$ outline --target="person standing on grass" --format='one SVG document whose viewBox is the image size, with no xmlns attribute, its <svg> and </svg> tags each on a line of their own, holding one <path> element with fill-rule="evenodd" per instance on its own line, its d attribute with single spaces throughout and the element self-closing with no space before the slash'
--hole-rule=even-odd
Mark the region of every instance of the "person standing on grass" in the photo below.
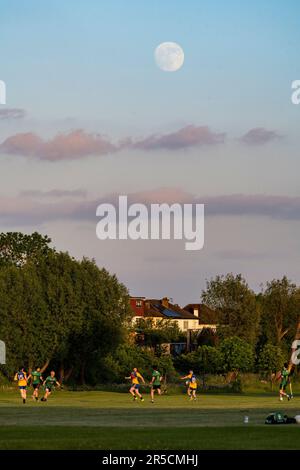
<svg viewBox="0 0 300 470">
<path fill-rule="evenodd" d="M 154 396 L 156 390 L 159 396 L 160 394 L 161 396 L 161 386 L 162 376 L 160 372 L 158 370 L 157 366 L 153 366 L 152 379 L 150 383 L 151 387 L 151 402 L 154 403 Z"/>
<path fill-rule="evenodd" d="M 289 382 L 289 374 L 288 365 L 289 364 L 285 363 L 283 368 L 281 371 L 280 377 L 279 396 L 280 401 L 283 401 L 283 398 L 284 396 L 288 398 L 289 401 L 291 398 L 291 396 L 285 392 L 286 388 Z"/>
<path fill-rule="evenodd" d="M 43 384 L 45 388 L 45 394 L 43 398 L 41 398 L 41 401 L 46 402 L 49 396 L 52 392 L 53 388 L 55 388 L 56 384 L 59 388 L 60 387 L 60 383 L 57 380 L 55 376 L 55 371 L 51 371 L 50 374 L 45 380 Z"/>
<path fill-rule="evenodd" d="M 186 380 L 187 389 L 187 393 L 190 398 L 190 400 L 196 400 L 197 384 L 197 380 L 195 375 L 193 371 L 191 370 L 190 370 L 188 375 L 181 377 L 181 380 Z"/>
<path fill-rule="evenodd" d="M 139 391 L 140 389 L 140 379 L 144 385 L 145 381 L 141 374 L 139 373 L 137 368 L 134 368 L 129 377 L 125 377 L 125 379 L 130 380 L 131 380 L 131 387 L 129 391 L 129 393 L 133 396 L 133 400 L 136 401 L 138 396 L 143 403 L 144 399 L 143 398 Z"/>
<path fill-rule="evenodd" d="M 28 381 L 31 377 L 32 382 L 33 392 L 32 398 L 38 401 L 39 389 L 43 380 L 42 374 L 40 368 L 35 369 L 37 370 L 32 371 L 30 375 L 28 377 Z"/>
<path fill-rule="evenodd" d="M 21 367 L 19 371 L 15 374 L 14 380 L 19 382 L 18 383 L 18 384 L 21 396 L 24 405 L 26 403 L 27 391 L 27 374 L 24 368 L 25 367 Z"/>
</svg>

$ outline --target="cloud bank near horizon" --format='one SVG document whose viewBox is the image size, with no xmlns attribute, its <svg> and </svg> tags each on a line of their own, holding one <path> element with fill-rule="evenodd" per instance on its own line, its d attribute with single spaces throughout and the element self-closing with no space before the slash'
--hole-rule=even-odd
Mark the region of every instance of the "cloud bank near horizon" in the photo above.
<svg viewBox="0 0 300 470">
<path fill-rule="evenodd" d="M 150 203 L 185 204 L 205 204 L 205 217 L 219 216 L 226 217 L 230 216 L 243 217 L 265 217 L 278 220 L 300 221 L 300 197 L 293 197 L 281 195 L 272 195 L 256 194 L 252 195 L 242 194 L 235 194 L 204 197 L 196 196 L 177 188 L 160 188 L 155 190 L 136 192 L 128 195 L 128 204 L 141 203 L 149 207 Z M 100 203 L 110 203 L 117 208 L 119 195 L 114 193 L 91 199 L 81 190 L 66 191 L 54 190 L 47 192 L 34 191 L 24 196 L 24 191 L 15 197 L 0 197 L 0 221 L 14 225 L 28 225 L 41 224 L 56 220 L 97 222 L 96 209 Z"/>
</svg>

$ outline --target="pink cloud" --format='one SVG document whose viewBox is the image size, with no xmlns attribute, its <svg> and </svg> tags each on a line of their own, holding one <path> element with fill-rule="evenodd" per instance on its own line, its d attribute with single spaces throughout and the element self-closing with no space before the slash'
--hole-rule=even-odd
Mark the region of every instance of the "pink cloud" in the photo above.
<svg viewBox="0 0 300 470">
<path fill-rule="evenodd" d="M 89 134 L 82 130 L 76 130 L 66 134 L 60 134 L 47 141 L 32 133 L 21 133 L 7 138 L 0 146 L 0 152 L 12 155 L 20 155 L 37 158 L 43 160 L 55 161 L 79 159 L 91 155 L 103 155 L 114 152 L 117 148 L 107 140 L 100 135 Z"/>
</svg>

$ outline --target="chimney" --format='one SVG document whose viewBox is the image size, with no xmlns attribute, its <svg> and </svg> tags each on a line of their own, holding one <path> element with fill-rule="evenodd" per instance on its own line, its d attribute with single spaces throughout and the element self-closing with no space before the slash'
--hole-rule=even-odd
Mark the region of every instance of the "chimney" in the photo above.
<svg viewBox="0 0 300 470">
<path fill-rule="evenodd" d="M 170 307 L 169 306 L 169 299 L 166 297 L 164 297 L 161 301 L 162 305 L 166 308 Z"/>
<path fill-rule="evenodd" d="M 199 307 L 194 307 L 193 311 L 194 315 L 195 316 L 199 318 Z"/>
</svg>

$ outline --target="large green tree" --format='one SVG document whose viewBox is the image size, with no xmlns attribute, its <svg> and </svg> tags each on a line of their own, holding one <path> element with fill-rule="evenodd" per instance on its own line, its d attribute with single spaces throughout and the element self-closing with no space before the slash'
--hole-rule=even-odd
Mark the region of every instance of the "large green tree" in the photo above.
<svg viewBox="0 0 300 470">
<path fill-rule="evenodd" d="M 300 289 L 285 276 L 281 279 L 275 279 L 267 283 L 260 297 L 260 301 L 262 306 L 262 330 L 267 341 L 268 342 L 275 345 L 280 345 L 285 342 L 288 342 L 282 346 L 290 348 L 296 329 L 298 319 L 300 316 Z"/>
<path fill-rule="evenodd" d="M 219 276 L 207 282 L 206 288 L 202 293 L 202 302 L 217 312 L 218 332 L 222 338 L 237 336 L 252 344 L 256 343 L 258 336 L 260 321 L 260 309 L 259 304 L 256 299 L 255 293 L 251 290 L 243 277 L 239 274 L 236 276 L 230 273 L 225 276 Z"/>
<path fill-rule="evenodd" d="M 105 269 L 99 269 L 94 262 L 87 259 L 77 261 L 67 253 L 58 252 L 47 248 L 47 237 L 40 239 L 37 235 L 33 237 L 39 248 L 30 250 L 21 246 L 18 242 L 24 239 L 19 233 L 11 245 L 9 256 L 7 250 L 0 267 L 0 338 L 6 343 L 7 353 L 7 364 L 4 369 L 9 376 L 22 364 L 29 368 L 40 366 L 44 368 L 50 365 L 60 369 L 61 378 L 73 374 L 75 378 L 85 380 L 87 366 L 97 368 L 103 357 L 125 341 L 131 316 L 127 290 L 114 275 L 110 275 Z M 27 256 L 21 255 L 23 249 Z"/>
</svg>

